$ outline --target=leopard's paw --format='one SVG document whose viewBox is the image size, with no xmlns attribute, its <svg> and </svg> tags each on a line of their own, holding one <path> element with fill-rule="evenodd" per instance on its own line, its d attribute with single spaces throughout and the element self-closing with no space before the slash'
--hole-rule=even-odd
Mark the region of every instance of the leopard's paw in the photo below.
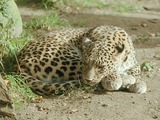
<svg viewBox="0 0 160 120">
<path fill-rule="evenodd" d="M 129 91 L 132 92 L 140 94 L 142 94 L 146 93 L 147 89 L 147 84 L 143 81 L 137 81 L 137 82 L 129 87 Z"/>
<path fill-rule="evenodd" d="M 118 90 L 121 88 L 122 84 L 122 80 L 120 79 L 116 80 L 112 80 L 102 79 L 101 83 L 104 89 L 111 91 Z"/>
</svg>

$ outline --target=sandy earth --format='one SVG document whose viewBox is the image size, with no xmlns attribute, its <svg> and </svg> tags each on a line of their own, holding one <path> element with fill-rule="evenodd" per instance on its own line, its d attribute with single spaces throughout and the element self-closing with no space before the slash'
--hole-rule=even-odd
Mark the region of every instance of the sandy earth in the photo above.
<svg viewBox="0 0 160 120">
<path fill-rule="evenodd" d="M 151 61 L 154 65 L 154 69 L 149 72 L 141 74 L 141 79 L 145 81 L 148 85 L 148 89 L 147 93 L 142 95 L 138 94 L 130 93 L 122 91 L 112 92 L 105 92 L 101 94 L 91 93 L 84 93 L 82 92 L 68 96 L 64 97 L 65 96 L 54 97 L 46 99 L 39 103 L 32 103 L 29 105 L 25 105 L 16 111 L 18 120 L 143 120 L 141 119 L 148 120 L 160 120 L 160 37 L 154 35 L 160 31 L 160 19 L 146 18 L 125 17 L 121 16 L 99 15 L 100 16 L 94 15 L 84 15 L 63 15 L 63 18 L 67 19 L 71 24 L 76 27 L 81 26 L 93 26 L 107 24 L 119 26 L 123 28 L 130 34 L 135 38 L 138 36 L 143 35 L 142 40 L 135 40 L 134 43 L 136 50 L 137 58 L 140 63 L 142 63 L 145 61 Z M 22 14 L 23 21 L 25 18 Z"/>
</svg>

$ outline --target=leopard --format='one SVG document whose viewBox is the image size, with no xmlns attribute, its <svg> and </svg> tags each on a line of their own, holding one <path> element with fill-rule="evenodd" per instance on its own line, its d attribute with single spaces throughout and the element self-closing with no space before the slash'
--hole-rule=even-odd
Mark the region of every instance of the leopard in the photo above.
<svg viewBox="0 0 160 120">
<path fill-rule="evenodd" d="M 16 74 L 20 74 L 23 78 L 24 82 L 30 87 L 32 91 L 39 95 L 43 95 L 47 96 L 59 93 L 61 91 L 69 90 L 74 88 L 78 88 L 84 85 L 93 86 L 101 84 L 104 89 L 108 91 L 115 91 L 120 90 L 124 88 L 129 90 L 131 92 L 138 93 L 142 94 L 146 92 L 147 86 L 145 82 L 141 80 L 137 80 L 135 76 L 139 76 L 141 72 L 140 67 L 136 59 L 135 52 L 132 39 L 126 32 L 125 30 L 119 27 L 115 26 L 105 25 L 87 28 L 67 28 L 49 32 L 44 34 L 40 37 L 30 41 L 22 48 L 17 56 L 17 62 L 15 65 L 15 70 Z"/>
</svg>

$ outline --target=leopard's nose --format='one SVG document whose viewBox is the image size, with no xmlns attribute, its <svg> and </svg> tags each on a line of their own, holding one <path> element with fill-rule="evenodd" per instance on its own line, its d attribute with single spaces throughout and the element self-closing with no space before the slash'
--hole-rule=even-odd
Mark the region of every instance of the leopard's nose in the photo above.
<svg viewBox="0 0 160 120">
<path fill-rule="evenodd" d="M 94 79 L 83 79 L 83 83 L 90 86 L 95 86 L 93 85 L 97 84 L 97 81 L 96 83 Z"/>
<path fill-rule="evenodd" d="M 85 81 L 89 82 L 93 81 L 93 79 L 85 79 Z"/>
<path fill-rule="evenodd" d="M 89 68 L 88 67 L 88 71 L 87 69 L 83 74 L 83 78 L 87 81 L 92 81 L 94 79 L 95 73 L 95 68 L 93 66 Z"/>
<path fill-rule="evenodd" d="M 83 83 L 88 84 L 93 81 L 93 79 L 89 79 L 89 78 L 82 77 L 82 79 Z"/>
</svg>

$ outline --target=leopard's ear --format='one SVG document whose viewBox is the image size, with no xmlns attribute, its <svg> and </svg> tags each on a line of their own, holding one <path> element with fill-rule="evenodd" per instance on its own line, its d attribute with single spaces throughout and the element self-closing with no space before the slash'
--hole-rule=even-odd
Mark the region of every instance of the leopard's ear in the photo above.
<svg viewBox="0 0 160 120">
<path fill-rule="evenodd" d="M 82 42 L 82 47 L 85 48 L 89 46 L 93 43 L 89 38 L 85 37 Z"/>
</svg>

